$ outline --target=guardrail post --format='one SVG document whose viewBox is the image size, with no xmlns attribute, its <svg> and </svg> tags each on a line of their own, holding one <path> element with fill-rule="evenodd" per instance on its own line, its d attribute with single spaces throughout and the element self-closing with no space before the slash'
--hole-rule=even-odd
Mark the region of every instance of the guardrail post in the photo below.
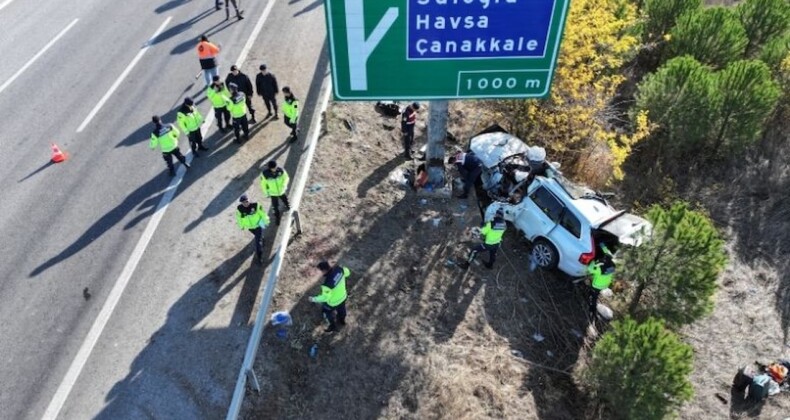
<svg viewBox="0 0 790 420">
<path fill-rule="evenodd" d="M 292 213 L 292 218 L 295 225 L 296 231 L 296 235 L 298 235 L 302 234 L 301 221 L 300 216 L 298 211 L 294 210 Z"/>
<path fill-rule="evenodd" d="M 248 369 L 246 373 L 248 377 L 248 383 L 252 384 L 254 390 L 258 393 L 260 393 L 260 386 L 254 371 L 251 367 L 250 369 Z"/>
</svg>

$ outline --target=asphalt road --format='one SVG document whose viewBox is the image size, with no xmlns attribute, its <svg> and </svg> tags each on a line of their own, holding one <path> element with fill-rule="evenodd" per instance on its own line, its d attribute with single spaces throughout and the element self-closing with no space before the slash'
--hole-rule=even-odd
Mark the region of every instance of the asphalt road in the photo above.
<svg viewBox="0 0 790 420">
<path fill-rule="evenodd" d="M 0 126 L 0 376 L 0 419 L 42 418 L 57 394 L 65 398 L 57 418 L 217 418 L 225 415 L 248 337 L 259 285 L 267 271 L 251 263 L 250 235 L 236 229 L 233 214 L 238 196 L 244 191 L 263 202 L 256 180 L 260 166 L 274 157 L 294 175 L 304 146 L 303 140 L 292 145 L 284 141 L 288 133 L 281 120 L 257 124 L 253 140 L 240 147 L 210 126 L 206 142 L 212 151 L 194 160 L 158 225 L 150 224 L 159 203 L 173 185 L 159 153 L 147 149 L 153 113 L 171 122 L 184 97 L 193 96 L 204 115 L 210 114 L 201 79 L 193 79 L 199 68 L 194 50 L 197 36 L 204 33 L 222 45 L 221 74 L 226 74 L 232 61 L 236 60 L 270 2 L 274 2 L 242 68 L 253 79 L 259 63 L 265 62 L 283 85 L 289 84 L 303 103 L 302 128 L 304 133 L 328 71 L 322 0 L 242 1 L 246 19 L 224 21 L 224 11 L 216 12 L 211 0 L 110 2 L 104 1 L 0 0 Z M 75 371 L 74 361 L 111 295 L 120 297 L 87 356 Z M 66 163 L 49 164 L 50 142 L 55 142 L 70 156 Z M 135 268 L 122 295 L 112 291 L 125 268 Z M 72 386 L 61 386 L 68 371 L 78 372 Z M 136 248 L 143 251 L 136 266 L 127 264 Z M 151 241 L 139 244 L 147 228 Z M 189 150 L 185 137 L 181 139 L 181 151 Z M 261 120 L 262 102 L 254 99 Z"/>
</svg>

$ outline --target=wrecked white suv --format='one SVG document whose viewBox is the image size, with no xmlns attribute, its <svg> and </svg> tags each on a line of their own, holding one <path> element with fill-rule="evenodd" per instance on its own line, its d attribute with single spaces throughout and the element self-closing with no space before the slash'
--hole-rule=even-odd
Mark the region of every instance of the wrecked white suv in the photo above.
<svg viewBox="0 0 790 420">
<path fill-rule="evenodd" d="M 622 245 L 638 246 L 643 234 L 651 229 L 650 223 L 643 218 L 617 210 L 608 204 L 605 198 L 590 189 L 573 184 L 563 177 L 556 165 L 545 162 L 545 150 L 537 147 L 530 147 L 512 134 L 501 132 L 484 132 L 472 138 L 469 147 L 482 162 L 484 166 L 478 188 L 478 197 L 486 207 L 485 219 L 490 220 L 498 208 L 504 209 L 505 219 L 516 227 L 532 245 L 531 258 L 540 267 L 546 269 L 558 268 L 563 272 L 573 277 L 586 276 L 586 266 L 601 252 L 602 243 L 614 253 Z"/>
</svg>

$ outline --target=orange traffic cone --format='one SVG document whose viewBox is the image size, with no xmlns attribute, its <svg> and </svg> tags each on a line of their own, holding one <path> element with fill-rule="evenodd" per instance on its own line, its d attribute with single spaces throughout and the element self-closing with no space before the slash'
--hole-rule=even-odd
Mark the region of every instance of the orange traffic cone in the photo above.
<svg viewBox="0 0 790 420">
<path fill-rule="evenodd" d="M 60 150 L 58 146 L 52 142 L 51 146 L 52 150 L 52 154 L 51 161 L 54 163 L 59 163 L 65 161 L 67 158 L 66 154 Z"/>
</svg>

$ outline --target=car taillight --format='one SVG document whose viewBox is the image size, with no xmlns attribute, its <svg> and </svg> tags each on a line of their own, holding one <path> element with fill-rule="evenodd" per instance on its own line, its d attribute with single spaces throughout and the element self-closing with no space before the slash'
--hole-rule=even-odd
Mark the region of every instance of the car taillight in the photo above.
<svg viewBox="0 0 790 420">
<path fill-rule="evenodd" d="M 588 265 L 595 257 L 596 253 L 595 252 L 595 245 L 593 240 L 591 238 L 591 242 L 592 248 L 590 252 L 582 253 L 579 258 L 579 262 L 584 265 Z"/>
</svg>

